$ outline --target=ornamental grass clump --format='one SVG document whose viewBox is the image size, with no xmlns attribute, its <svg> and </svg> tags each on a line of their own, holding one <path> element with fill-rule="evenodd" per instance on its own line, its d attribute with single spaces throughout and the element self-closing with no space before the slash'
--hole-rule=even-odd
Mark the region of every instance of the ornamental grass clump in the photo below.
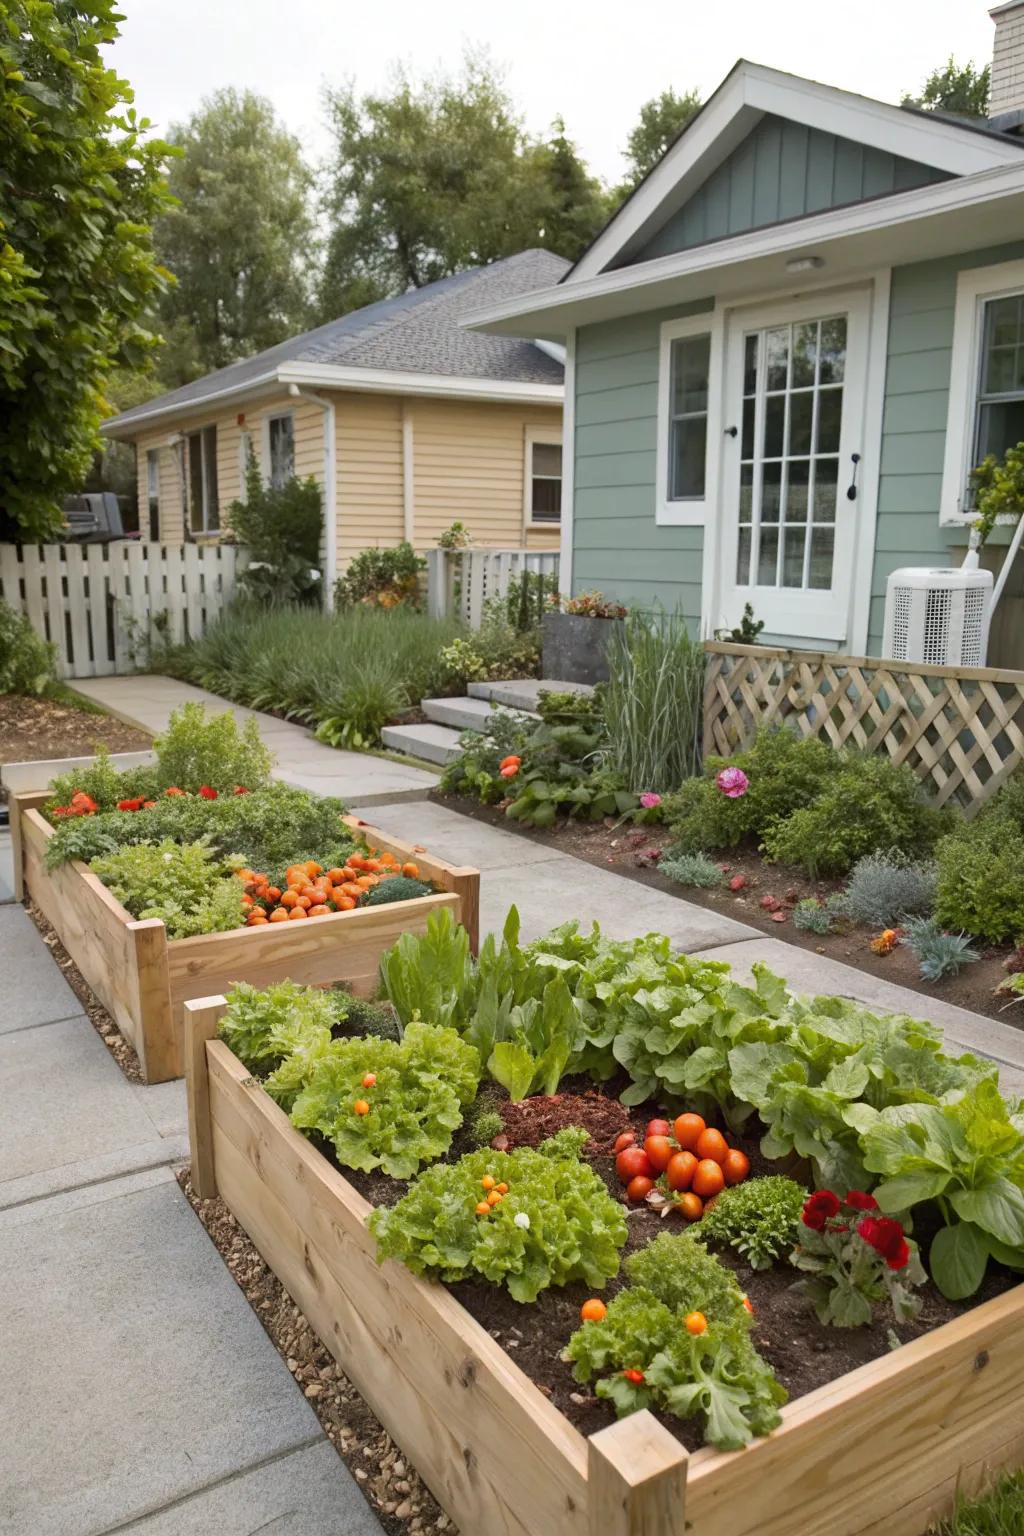
<svg viewBox="0 0 1024 1536">
<path fill-rule="evenodd" d="M 634 612 L 612 628 L 606 653 L 610 676 L 602 695 L 608 742 L 608 761 L 630 791 L 668 792 L 699 771 L 705 658 L 701 644 L 691 638 L 682 614 Z"/>
</svg>

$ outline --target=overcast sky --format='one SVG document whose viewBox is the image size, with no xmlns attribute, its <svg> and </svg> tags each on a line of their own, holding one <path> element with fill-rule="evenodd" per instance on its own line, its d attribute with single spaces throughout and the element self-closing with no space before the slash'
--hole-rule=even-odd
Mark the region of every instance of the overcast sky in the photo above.
<svg viewBox="0 0 1024 1536">
<path fill-rule="evenodd" d="M 112 51 L 112 64 L 135 86 L 137 106 L 162 129 L 188 116 L 204 96 L 223 86 L 249 87 L 269 97 L 288 126 L 302 138 L 313 161 L 329 148 L 321 107 L 322 85 L 352 77 L 361 91 L 382 88 L 396 59 L 418 73 L 457 67 L 467 44 L 484 44 L 505 75 L 529 129 L 540 133 L 558 113 L 594 170 L 608 181 L 622 174 L 621 150 L 641 104 L 668 86 L 710 93 L 739 56 L 895 103 L 949 56 L 982 64 L 990 58 L 993 28 L 985 4 L 970 0 L 694 0 L 479 0 L 243 0 L 122 0 L 122 36 Z"/>
</svg>

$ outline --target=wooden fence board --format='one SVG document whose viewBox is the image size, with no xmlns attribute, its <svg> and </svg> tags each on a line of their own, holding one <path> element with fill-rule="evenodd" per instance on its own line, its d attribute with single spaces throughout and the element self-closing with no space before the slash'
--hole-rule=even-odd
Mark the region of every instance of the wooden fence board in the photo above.
<svg viewBox="0 0 1024 1536">
<path fill-rule="evenodd" d="M 803 736 L 817 736 L 838 748 L 887 753 L 894 762 L 907 765 L 941 804 L 959 803 L 970 815 L 1024 763 L 1024 672 L 992 668 L 952 668 L 709 641 L 704 710 L 704 751 L 727 757 L 748 745 L 759 725 L 789 723 Z"/>
</svg>

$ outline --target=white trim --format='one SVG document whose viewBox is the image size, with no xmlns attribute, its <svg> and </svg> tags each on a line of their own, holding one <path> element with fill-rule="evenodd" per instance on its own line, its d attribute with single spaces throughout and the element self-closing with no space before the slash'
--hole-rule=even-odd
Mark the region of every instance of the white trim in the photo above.
<svg viewBox="0 0 1024 1536">
<path fill-rule="evenodd" d="M 528 424 L 524 428 L 523 518 L 523 526 L 526 531 L 560 529 L 565 505 L 565 453 L 563 435 L 565 425 L 563 421 L 562 432 L 550 427 Z M 562 452 L 562 475 L 560 479 L 560 510 L 558 519 L 535 519 L 533 515 L 532 495 L 534 474 L 533 467 L 533 449 L 538 444 L 546 446 L 557 446 Z"/>
<path fill-rule="evenodd" d="M 563 344 L 536 337 L 532 343 L 544 354 L 564 367 L 566 360 L 566 348 Z"/>
<path fill-rule="evenodd" d="M 881 472 L 881 454 L 887 369 L 892 269 L 885 268 L 874 274 L 869 323 L 862 455 L 858 470 L 859 496 L 853 560 L 852 593 L 847 641 L 852 654 L 862 656 L 867 654 L 876 549 L 875 545 Z"/>
<path fill-rule="evenodd" d="M 660 329 L 657 422 L 657 444 L 655 522 L 663 526 L 704 526 L 708 520 L 708 509 L 717 506 L 719 443 L 723 428 L 720 414 L 723 316 L 717 309 L 665 322 Z M 670 447 L 671 352 L 673 340 L 705 334 L 710 337 L 708 406 L 706 424 L 705 493 L 701 499 L 670 499 L 668 493 L 668 466 Z"/>
<path fill-rule="evenodd" d="M 403 536 L 406 542 L 413 543 L 415 535 L 415 490 L 414 467 L 414 426 L 412 412 L 408 401 L 403 400 L 401 410 L 402 436 L 403 521 Z"/>
<path fill-rule="evenodd" d="M 694 280 L 694 297 L 707 295 L 695 286 L 713 279 L 720 296 L 723 268 L 748 268 L 753 261 L 821 250 L 857 237 L 906 226 L 947 213 L 974 212 L 1007 198 L 1024 196 L 1024 155 L 1012 165 L 773 225 L 570 283 L 564 283 L 467 314 L 460 323 L 473 330 L 500 330 L 507 325 L 508 333 L 531 334 L 535 329 L 558 330 L 563 326 L 591 323 L 583 307 L 590 301 L 651 290 L 645 297 L 645 307 L 658 308 L 662 303 L 687 302 L 678 284 L 687 279 Z M 828 271 L 828 258 L 820 281 L 844 281 Z M 1013 227 L 1008 213 L 1005 239 L 1011 238 Z M 674 288 L 663 296 L 656 288 L 672 283 Z M 933 240 L 928 255 L 943 254 Z M 549 317 L 555 311 L 562 311 L 554 325 Z M 637 306 L 632 305 L 618 313 L 634 313 Z M 864 270 L 878 270 L 878 261 Z"/>
<path fill-rule="evenodd" d="M 688 128 L 585 253 L 564 282 L 567 287 L 603 271 L 609 263 L 640 245 L 656 223 L 664 222 L 719 165 L 766 112 L 960 176 L 1022 160 L 1018 145 L 921 113 L 917 113 L 747 61 L 740 61 Z"/>
<path fill-rule="evenodd" d="M 190 400 L 160 407 L 158 403 L 125 421 L 118 415 L 100 424 L 101 435 L 130 438 L 136 435 L 136 428 L 141 427 L 148 422 L 204 413 L 209 404 L 229 400 L 239 400 L 265 391 L 267 386 L 277 383 L 277 371 L 270 371 L 243 383 L 210 392 Z"/>
<path fill-rule="evenodd" d="M 983 306 L 988 300 L 1009 294 L 1024 292 L 1024 260 L 1015 260 L 962 271 L 958 273 L 950 373 L 950 385 L 940 506 L 940 524 L 962 527 L 972 522 L 972 514 L 961 510 L 972 464 L 981 358 Z"/>
<path fill-rule="evenodd" d="M 571 329 L 566 338 L 565 381 L 565 398 L 563 410 L 563 476 L 560 539 L 559 589 L 562 594 L 572 595 L 575 467 L 576 364 L 577 332 Z"/>
</svg>

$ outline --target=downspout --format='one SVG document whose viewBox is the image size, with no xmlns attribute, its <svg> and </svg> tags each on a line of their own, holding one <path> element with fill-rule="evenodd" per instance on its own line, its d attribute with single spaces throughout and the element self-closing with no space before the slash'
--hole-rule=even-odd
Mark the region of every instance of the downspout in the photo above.
<svg viewBox="0 0 1024 1536">
<path fill-rule="evenodd" d="M 305 400 L 320 407 L 324 414 L 324 524 L 325 528 L 324 551 L 324 580 L 323 603 L 326 611 L 332 611 L 334 604 L 334 584 L 336 579 L 337 543 L 336 429 L 336 410 L 334 400 L 291 383 L 288 390 L 289 398 Z"/>
</svg>

